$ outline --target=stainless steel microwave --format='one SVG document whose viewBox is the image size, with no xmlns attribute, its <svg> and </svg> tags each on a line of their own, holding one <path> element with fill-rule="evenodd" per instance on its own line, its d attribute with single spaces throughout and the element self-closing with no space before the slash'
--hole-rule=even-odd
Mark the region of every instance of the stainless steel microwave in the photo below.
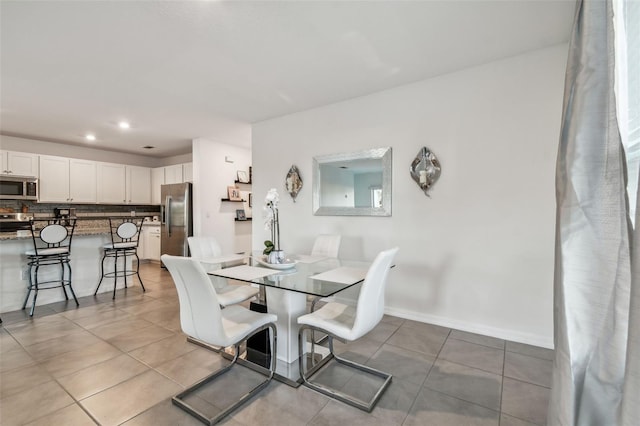
<svg viewBox="0 0 640 426">
<path fill-rule="evenodd" d="M 38 197 L 38 179 L 34 177 L 20 176 L 4 176 L 0 176 L 0 199 L 29 200 L 37 201 Z"/>
</svg>

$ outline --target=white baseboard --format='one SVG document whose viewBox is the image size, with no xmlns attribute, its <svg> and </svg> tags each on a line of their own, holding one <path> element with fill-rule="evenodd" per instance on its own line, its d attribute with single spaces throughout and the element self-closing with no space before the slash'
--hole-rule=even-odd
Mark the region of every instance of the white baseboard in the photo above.
<svg viewBox="0 0 640 426">
<path fill-rule="evenodd" d="M 497 338 L 550 349 L 554 348 L 553 337 L 521 332 L 514 330 L 503 328 L 490 327 L 475 323 L 470 323 L 449 318 L 423 314 L 394 308 L 387 307 L 384 312 L 389 315 L 411 320 L 437 325 L 462 331 L 474 333 Z"/>
</svg>

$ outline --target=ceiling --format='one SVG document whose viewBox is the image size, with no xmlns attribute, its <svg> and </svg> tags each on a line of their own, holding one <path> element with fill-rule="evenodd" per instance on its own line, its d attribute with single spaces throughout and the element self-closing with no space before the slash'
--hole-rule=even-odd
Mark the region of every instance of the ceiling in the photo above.
<svg viewBox="0 0 640 426">
<path fill-rule="evenodd" d="M 160 157 L 190 152 L 192 138 L 203 138 L 249 147 L 251 143 L 251 123 L 356 97 L 567 41 L 573 20 L 574 1 L 422 1 L 412 2 L 382 1 L 251 2 L 179 1 L 64 1 L 34 2 L 1 0 L 0 7 L 0 130 L 3 134 Z M 132 128 L 125 132 L 116 126 L 122 118 L 130 121 Z M 87 132 L 93 132 L 98 139 L 90 143 L 83 138 Z M 150 151 L 141 148 L 147 144 L 156 147 Z"/>
</svg>

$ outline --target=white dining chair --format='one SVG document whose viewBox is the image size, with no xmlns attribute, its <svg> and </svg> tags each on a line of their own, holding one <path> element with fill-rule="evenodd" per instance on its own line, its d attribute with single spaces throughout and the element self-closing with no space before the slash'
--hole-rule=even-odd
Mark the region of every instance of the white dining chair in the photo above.
<svg viewBox="0 0 640 426">
<path fill-rule="evenodd" d="M 259 293 L 259 289 L 248 285 L 232 285 L 227 283 L 228 280 L 221 280 L 211 277 L 210 280 L 214 287 L 218 295 L 218 300 L 223 308 L 235 304 L 241 303 L 254 297 Z M 214 237 L 200 237 L 192 236 L 188 238 L 188 243 L 192 258 L 202 261 L 222 256 L 222 248 Z M 219 269 L 218 265 L 210 265 L 203 265 L 206 272 L 215 269 Z"/>
<path fill-rule="evenodd" d="M 317 236 L 312 247 L 311 256 L 322 256 L 330 258 L 337 258 L 338 256 L 341 242 L 341 235 L 329 234 L 322 234 Z M 336 300 L 330 297 L 324 298 L 317 296 L 311 298 L 310 312 L 314 312 L 318 302 L 322 302 L 326 303 Z M 311 335 L 313 344 L 320 344 L 326 339 L 326 335 L 321 335 L 317 340 L 315 334 L 313 331 Z"/>
<path fill-rule="evenodd" d="M 341 240 L 341 235 L 334 235 L 324 234 L 317 236 L 314 242 L 311 253 L 312 256 L 325 256 L 331 258 L 336 258 L 338 257 Z"/>
<path fill-rule="evenodd" d="M 383 382 L 377 390 L 370 401 L 364 401 L 323 384 L 316 383 L 310 380 L 326 363 L 324 361 L 305 372 L 306 357 L 301 356 L 299 360 L 300 373 L 305 385 L 319 392 L 366 411 L 371 411 L 391 381 L 391 375 L 361 364 L 339 357 L 334 352 L 332 339 L 336 338 L 341 341 L 353 341 L 359 339 L 373 329 L 382 319 L 384 312 L 385 298 L 384 293 L 389 271 L 393 263 L 394 258 L 399 249 L 397 247 L 379 253 L 367 272 L 355 307 L 337 302 L 329 302 L 316 311 L 299 317 L 298 322 L 300 326 L 298 338 L 299 350 L 302 355 L 305 342 L 305 330 L 317 330 L 327 334 L 329 339 L 329 355 L 327 355 L 327 362 L 334 359 L 339 363 L 382 378 Z"/>
<path fill-rule="evenodd" d="M 189 336 L 211 345 L 224 347 L 235 346 L 234 357 L 230 364 L 220 369 L 189 387 L 172 398 L 173 403 L 205 423 L 211 425 L 217 423 L 242 404 L 254 396 L 269 383 L 275 373 L 277 356 L 276 352 L 277 344 L 276 315 L 255 312 L 238 305 L 229 306 L 223 310 L 220 306 L 217 294 L 211 285 L 207 275 L 200 262 L 192 258 L 164 255 L 160 258 L 171 274 L 177 290 L 180 307 L 180 319 L 182 331 Z M 240 354 L 240 344 L 253 335 L 267 328 L 271 329 L 271 365 L 265 380 L 255 386 L 239 399 L 213 417 L 209 417 L 187 402 L 188 395 L 230 370 L 236 363 Z"/>
</svg>

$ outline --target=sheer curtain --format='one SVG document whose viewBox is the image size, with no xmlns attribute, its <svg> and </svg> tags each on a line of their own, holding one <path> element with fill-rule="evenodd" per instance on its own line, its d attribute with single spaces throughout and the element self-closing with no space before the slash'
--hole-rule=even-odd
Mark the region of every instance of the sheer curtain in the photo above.
<svg viewBox="0 0 640 426">
<path fill-rule="evenodd" d="M 552 388 L 547 421 L 549 425 L 637 425 L 640 420 L 639 373 L 640 309 L 638 252 L 640 248 L 638 232 L 632 227 L 626 176 L 639 176 L 636 169 L 629 171 L 623 143 L 628 135 L 627 102 L 638 102 L 620 92 L 616 98 L 616 89 L 627 90 L 626 81 L 619 80 L 620 62 L 624 55 L 616 57 L 616 38 L 625 37 L 624 25 L 620 25 L 620 3 L 614 4 L 611 0 L 586 1 L 578 0 L 569 51 L 565 88 L 561 136 L 557 164 L 556 185 L 557 207 L 555 290 L 555 355 Z"/>
</svg>

